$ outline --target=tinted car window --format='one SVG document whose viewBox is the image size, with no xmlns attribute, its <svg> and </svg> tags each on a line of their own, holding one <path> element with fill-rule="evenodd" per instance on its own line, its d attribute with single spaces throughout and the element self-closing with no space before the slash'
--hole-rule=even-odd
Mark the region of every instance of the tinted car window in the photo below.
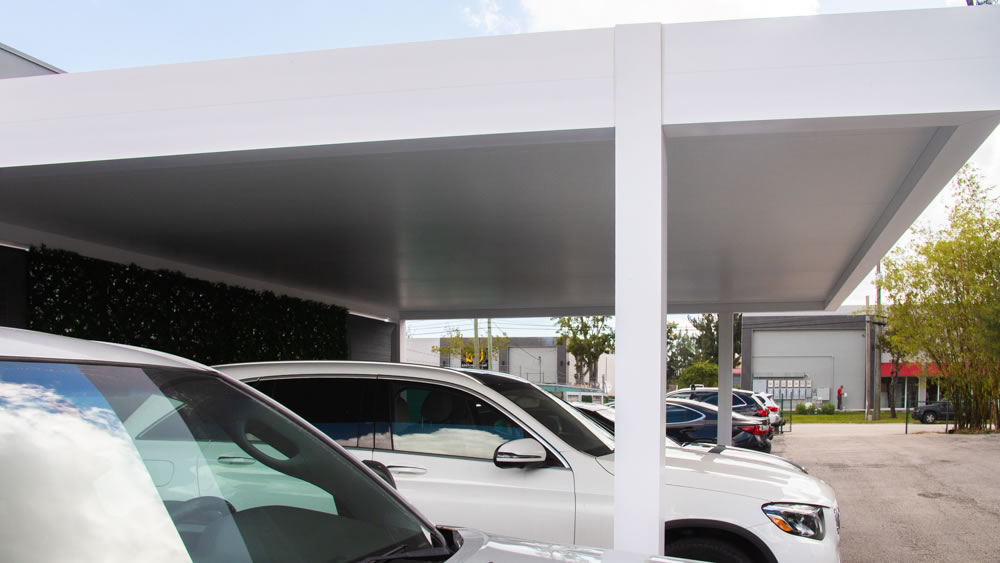
<svg viewBox="0 0 1000 563">
<path fill-rule="evenodd" d="M 694 421 L 698 419 L 703 418 L 702 414 L 695 411 L 679 405 L 673 405 L 671 404 L 666 406 L 666 423 L 681 423 Z"/>
<path fill-rule="evenodd" d="M 373 448 L 375 426 L 373 410 L 376 380 L 372 379 L 315 377 L 273 380 L 269 386 L 259 388 L 308 421 L 344 447 Z"/>
<path fill-rule="evenodd" d="M 486 401 L 465 392 L 441 386 L 402 382 L 393 382 L 392 397 L 393 402 L 391 428 L 393 450 L 400 451 L 488 459 L 492 459 L 496 448 L 505 442 L 526 437 L 523 429 Z"/>
<path fill-rule="evenodd" d="M 613 437 L 598 427 L 568 404 L 550 394 L 527 382 L 515 380 L 507 376 L 499 376 L 484 372 L 471 371 L 471 375 L 518 406 L 572 447 L 582 452 L 595 456 L 602 456 L 611 453 L 614 449 Z"/>
<path fill-rule="evenodd" d="M 719 400 L 718 393 L 711 393 L 701 397 L 695 397 L 696 400 L 717 406 Z M 733 393 L 732 398 L 732 406 L 739 407 L 745 406 L 747 403 L 737 395 Z"/>
</svg>

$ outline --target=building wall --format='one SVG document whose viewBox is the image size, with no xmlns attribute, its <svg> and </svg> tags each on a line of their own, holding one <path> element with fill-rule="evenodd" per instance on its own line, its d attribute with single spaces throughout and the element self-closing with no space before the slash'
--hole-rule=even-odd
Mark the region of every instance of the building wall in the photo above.
<svg viewBox="0 0 1000 563">
<path fill-rule="evenodd" d="M 598 361 L 598 384 L 602 386 L 608 395 L 614 395 L 615 371 L 615 354 L 603 354 Z M 566 376 L 568 384 L 585 385 L 587 382 L 577 379 L 579 378 L 576 359 L 572 354 L 567 353 L 567 365 Z"/>
<path fill-rule="evenodd" d="M 439 353 L 432 351 L 433 347 L 440 346 L 440 338 L 406 338 L 406 363 L 409 363 L 434 366 L 441 366 L 450 365 L 450 363 L 443 359 Z"/>
<path fill-rule="evenodd" d="M 365 361 L 391 361 L 398 360 L 398 351 L 394 349 L 399 345 L 396 336 L 398 327 L 395 323 L 387 322 L 362 316 L 349 314 L 346 324 L 349 352 L 349 359 Z"/>
<path fill-rule="evenodd" d="M 866 320 L 863 315 L 843 314 L 819 314 L 815 315 L 760 316 L 756 315 L 744 315 L 742 337 L 743 360 L 741 382 L 743 388 L 773 391 L 777 399 L 784 395 L 798 402 L 804 400 L 827 400 L 836 402 L 836 389 L 843 384 L 847 396 L 844 409 L 864 409 L 866 388 L 865 366 Z"/>
</svg>

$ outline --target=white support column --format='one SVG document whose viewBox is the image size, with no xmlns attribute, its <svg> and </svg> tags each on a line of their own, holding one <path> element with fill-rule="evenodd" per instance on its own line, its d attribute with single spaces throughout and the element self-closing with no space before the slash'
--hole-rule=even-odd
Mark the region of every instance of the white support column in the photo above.
<svg viewBox="0 0 1000 563">
<path fill-rule="evenodd" d="M 618 25 L 615 30 L 615 259 L 616 389 L 616 435 L 614 548 L 625 551 L 662 554 L 664 535 L 662 510 L 665 412 L 665 362 L 667 218 L 666 157 L 662 126 L 662 53 L 660 24 Z"/>
<path fill-rule="evenodd" d="M 401 363 L 405 363 L 407 354 L 407 341 L 406 320 L 401 319 L 397 321 L 398 331 L 398 341 L 399 357 L 398 361 Z"/>
<path fill-rule="evenodd" d="M 718 319 L 718 333 L 719 337 L 718 356 L 718 387 L 719 397 L 718 404 L 717 445 L 732 445 L 732 401 L 731 397 L 733 385 L 732 377 L 733 361 L 733 311 L 720 311 Z"/>
</svg>

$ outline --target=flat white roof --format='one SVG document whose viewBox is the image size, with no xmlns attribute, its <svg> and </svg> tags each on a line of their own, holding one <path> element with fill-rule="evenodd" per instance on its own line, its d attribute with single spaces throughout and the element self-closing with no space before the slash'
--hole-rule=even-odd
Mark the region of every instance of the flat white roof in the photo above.
<svg viewBox="0 0 1000 563">
<path fill-rule="evenodd" d="M 73 249 L 96 257 L 180 270 L 195 276 L 315 298 L 387 318 L 503 317 L 609 313 L 614 310 L 614 28 L 384 46 L 4 80 L 0 89 L 0 240 Z M 914 11 L 663 25 L 663 125 L 668 159 L 668 301 L 670 312 L 834 310 L 1000 122 L 1000 62 L 994 46 L 1000 10 L 922 10 Z"/>
</svg>

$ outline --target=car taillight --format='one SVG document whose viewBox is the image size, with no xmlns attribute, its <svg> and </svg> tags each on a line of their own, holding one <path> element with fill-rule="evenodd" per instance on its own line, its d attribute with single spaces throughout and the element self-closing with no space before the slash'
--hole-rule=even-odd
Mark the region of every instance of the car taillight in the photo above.
<svg viewBox="0 0 1000 563">
<path fill-rule="evenodd" d="M 739 426 L 738 428 L 743 431 L 749 433 L 757 435 L 765 435 L 769 433 L 769 426 L 765 424 L 763 425 L 753 425 Z"/>
<path fill-rule="evenodd" d="M 764 417 L 768 416 L 768 411 L 764 409 L 758 408 L 756 412 L 758 416 Z"/>
<path fill-rule="evenodd" d="M 756 433 L 756 430 L 757 426 L 740 426 L 739 429 L 745 432 L 750 433 Z"/>
<path fill-rule="evenodd" d="M 779 412 L 779 407 L 775 405 L 773 406 L 768 406 L 768 409 L 772 412 Z"/>
</svg>

